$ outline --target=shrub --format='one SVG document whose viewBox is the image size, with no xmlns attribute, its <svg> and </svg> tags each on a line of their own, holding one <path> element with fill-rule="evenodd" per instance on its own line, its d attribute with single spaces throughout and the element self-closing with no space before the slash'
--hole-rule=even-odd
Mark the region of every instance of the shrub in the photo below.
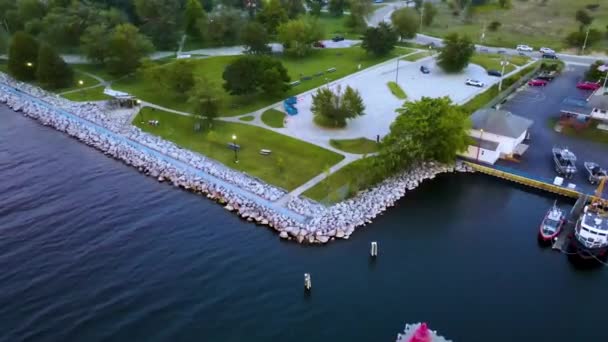
<svg viewBox="0 0 608 342">
<path fill-rule="evenodd" d="M 588 10 L 593 11 L 597 10 L 600 6 L 599 4 L 589 4 L 585 6 Z"/>
<path fill-rule="evenodd" d="M 488 27 L 489 30 L 492 31 L 497 31 L 500 26 L 502 25 L 501 22 L 497 21 L 492 21 Z"/>
</svg>

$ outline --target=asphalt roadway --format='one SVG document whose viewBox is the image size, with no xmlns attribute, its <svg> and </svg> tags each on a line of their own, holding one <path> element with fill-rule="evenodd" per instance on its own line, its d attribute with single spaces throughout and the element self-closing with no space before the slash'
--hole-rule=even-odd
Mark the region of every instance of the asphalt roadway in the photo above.
<svg viewBox="0 0 608 342">
<path fill-rule="evenodd" d="M 553 146 L 568 147 L 577 157 L 577 163 L 578 173 L 570 180 L 566 180 L 564 184 L 571 183 L 576 184 L 576 188 L 587 193 L 593 193 L 596 186 L 591 185 L 587 179 L 587 173 L 582 164 L 586 161 L 593 161 L 600 164 L 603 168 L 608 168 L 608 145 L 578 138 L 566 136 L 555 131 L 548 123 L 551 118 L 559 118 L 562 101 L 566 98 L 586 99 L 592 92 L 577 89 L 576 84 L 582 77 L 586 69 L 582 66 L 568 65 L 564 72 L 545 87 L 532 87 L 526 86 L 518 91 L 514 96 L 501 106 L 501 109 L 507 110 L 515 114 L 531 119 L 535 122 L 530 129 L 530 141 L 526 142 L 530 147 L 524 154 L 520 163 L 505 161 L 500 161 L 496 164 L 505 166 L 552 181 L 556 175 L 551 150 Z"/>
</svg>

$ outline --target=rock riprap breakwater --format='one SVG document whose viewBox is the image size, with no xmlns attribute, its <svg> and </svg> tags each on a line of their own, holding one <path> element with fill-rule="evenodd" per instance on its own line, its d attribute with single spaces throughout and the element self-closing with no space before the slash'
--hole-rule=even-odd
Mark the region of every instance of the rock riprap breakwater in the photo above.
<svg viewBox="0 0 608 342">
<path fill-rule="evenodd" d="M 82 103 L 72 102 L 27 84 L 16 81 L 0 72 L 0 100 L 14 110 L 67 134 L 148 175 L 194 192 L 202 194 L 224 205 L 227 210 L 235 212 L 243 218 L 275 229 L 282 238 L 303 243 L 325 243 L 337 239 L 348 239 L 357 227 L 363 226 L 390 207 L 409 190 L 414 190 L 424 179 L 432 179 L 439 173 L 459 171 L 472 171 L 462 163 L 451 166 L 430 162 L 421 164 L 400 175 L 389 178 L 372 189 L 362 192 L 356 197 L 329 207 L 304 198 L 293 197 L 283 206 L 276 201 L 288 194 L 284 190 L 270 185 L 258 179 L 231 169 L 216 161 L 191 151 L 185 150 L 170 142 L 144 132 L 118 118 L 103 106 L 96 103 Z"/>
</svg>

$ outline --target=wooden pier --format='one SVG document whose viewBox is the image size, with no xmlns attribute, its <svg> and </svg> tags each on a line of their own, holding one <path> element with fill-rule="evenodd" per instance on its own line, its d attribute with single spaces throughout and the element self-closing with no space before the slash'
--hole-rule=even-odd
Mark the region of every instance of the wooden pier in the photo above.
<svg viewBox="0 0 608 342">
<path fill-rule="evenodd" d="M 509 172 L 467 161 L 463 162 L 476 171 L 482 173 L 530 187 L 567 197 L 572 198 L 578 198 L 586 195 L 576 190 L 561 186 L 556 185 L 548 182 L 539 180 Z"/>
<path fill-rule="evenodd" d="M 584 207 L 589 201 L 589 196 L 582 194 L 578 199 L 575 204 L 572 208 L 567 219 L 567 221 L 562 230 L 554 242 L 552 247 L 554 250 L 558 250 L 562 252 L 566 252 L 567 247 L 575 227 L 577 221 Z"/>
</svg>

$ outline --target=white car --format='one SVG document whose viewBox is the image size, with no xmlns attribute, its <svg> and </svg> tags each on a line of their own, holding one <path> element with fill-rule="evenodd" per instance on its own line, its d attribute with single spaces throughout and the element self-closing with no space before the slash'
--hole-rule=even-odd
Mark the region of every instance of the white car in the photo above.
<svg viewBox="0 0 608 342">
<path fill-rule="evenodd" d="M 518 45 L 516 48 L 516 50 L 520 51 L 531 52 L 534 50 L 533 48 L 527 45 Z"/>
<path fill-rule="evenodd" d="M 545 47 L 541 47 L 539 50 L 541 53 L 546 54 L 555 54 L 555 51 L 550 48 Z"/>
<path fill-rule="evenodd" d="M 467 79 L 465 82 L 466 85 L 478 87 L 484 87 L 484 83 L 480 81 L 472 79 Z"/>
</svg>

